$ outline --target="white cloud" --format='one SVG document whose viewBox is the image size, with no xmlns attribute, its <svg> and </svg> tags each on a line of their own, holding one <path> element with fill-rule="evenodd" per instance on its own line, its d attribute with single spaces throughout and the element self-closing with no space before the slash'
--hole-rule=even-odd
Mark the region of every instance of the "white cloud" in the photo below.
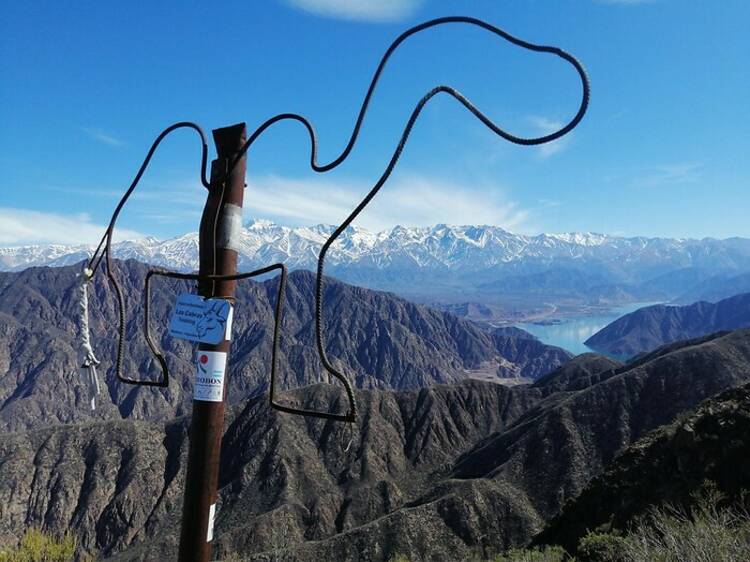
<svg viewBox="0 0 750 562">
<path fill-rule="evenodd" d="M 100 129 L 92 128 L 82 128 L 83 133 L 84 132 L 92 138 L 102 143 L 112 146 L 117 146 L 115 147 L 123 146 L 124 142 L 117 138 Z"/>
<path fill-rule="evenodd" d="M 97 224 L 91 222 L 91 217 L 85 213 L 66 215 L 23 209 L 0 207 L 0 244 L 7 245 L 19 245 L 49 243 L 72 244 L 98 243 L 104 232 L 106 226 Z M 135 231 L 124 229 L 115 229 L 115 240 L 142 238 L 143 235 Z"/>
<path fill-rule="evenodd" d="M 461 224 L 493 224 L 518 232 L 529 232 L 532 209 L 524 209 L 506 197 L 507 190 L 495 183 L 463 184 L 423 176 L 400 173 L 398 177 L 387 183 L 354 223 L 374 231 L 390 228 L 398 224 L 406 226 L 424 226 L 438 223 Z M 340 224 L 373 186 L 360 180 L 333 180 L 316 176 L 301 179 L 269 175 L 249 177 L 244 201 L 245 217 L 266 218 L 287 225 Z M 54 242 L 68 244 L 95 243 L 102 237 L 105 226 L 94 224 L 88 215 L 68 215 L 0 207 L 0 245 L 17 245 Z M 128 209 L 137 214 L 139 231 L 149 233 L 154 224 L 185 224 L 185 231 L 197 229 L 205 199 L 205 190 L 193 180 L 149 190 L 135 192 Z M 116 234 L 119 240 L 143 237 L 140 232 L 117 229 Z M 113 197 L 120 194 L 102 189 L 96 192 L 103 196 Z M 77 194 L 86 190 L 70 188 L 53 188 Z M 543 205 L 556 204 L 545 201 Z"/>
<path fill-rule="evenodd" d="M 142 179 L 134 192 L 129 197 L 128 201 L 161 202 L 168 202 L 173 204 L 192 205 L 205 203 L 207 192 L 198 178 L 175 181 L 173 180 L 166 182 L 149 179 Z M 129 183 L 116 188 L 86 188 L 65 186 L 47 185 L 41 186 L 41 189 L 52 192 L 110 199 L 117 201 L 124 195 Z"/>
<path fill-rule="evenodd" d="M 537 146 L 539 156 L 545 159 L 562 151 L 568 146 L 572 137 L 572 132 L 554 141 Z M 564 125 L 563 123 L 540 116 L 529 116 L 529 121 L 538 131 L 540 135 L 545 135 L 550 134 L 561 129 Z"/>
<path fill-rule="evenodd" d="M 166 184 L 147 180 L 141 182 L 138 187 L 131 195 L 126 205 L 125 209 L 133 211 L 142 219 L 152 220 L 167 224 L 175 224 L 185 220 L 193 220 L 200 219 L 202 209 L 206 202 L 207 192 L 198 180 L 173 181 Z M 102 198 L 112 200 L 112 211 L 125 192 L 125 186 L 118 190 L 52 186 L 43 186 L 44 190 L 71 195 Z"/>
<path fill-rule="evenodd" d="M 382 230 L 399 224 L 406 226 L 424 226 L 438 223 L 461 224 L 491 224 L 517 231 L 525 231 L 530 213 L 504 197 L 504 190 L 496 186 L 468 186 L 420 176 L 403 176 L 387 183 L 354 223 L 372 230 Z M 304 180 L 268 176 L 250 180 L 245 200 L 245 212 L 248 216 L 269 218 L 290 224 L 313 224 L 318 223 L 339 224 L 345 219 L 371 187 L 360 182 L 334 182 L 314 179 Z"/>
<path fill-rule="evenodd" d="M 649 168 L 643 176 L 635 179 L 633 185 L 637 187 L 653 188 L 662 186 L 697 182 L 700 177 L 699 171 L 702 164 L 691 162 L 678 163 L 656 166 Z"/>
<path fill-rule="evenodd" d="M 412 15 L 424 1 L 422 0 L 287 0 L 288 4 L 313 14 L 339 19 L 378 22 L 389 22 L 402 20 Z"/>
<path fill-rule="evenodd" d="M 563 205 L 563 203 L 559 201 L 546 198 L 541 198 L 537 200 L 539 208 L 547 208 L 558 207 Z"/>
<path fill-rule="evenodd" d="M 202 209 L 188 210 L 180 210 L 166 209 L 162 212 L 156 211 L 157 212 L 150 211 L 142 212 L 139 216 L 146 220 L 155 222 L 162 225 L 184 224 L 185 222 L 194 223 L 194 230 L 198 230 L 198 225 L 202 215 Z"/>
</svg>

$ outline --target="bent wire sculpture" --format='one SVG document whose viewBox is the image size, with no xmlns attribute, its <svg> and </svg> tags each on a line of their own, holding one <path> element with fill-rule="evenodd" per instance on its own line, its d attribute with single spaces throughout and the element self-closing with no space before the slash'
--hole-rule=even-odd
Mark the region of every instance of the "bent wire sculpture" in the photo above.
<svg viewBox="0 0 750 562">
<path fill-rule="evenodd" d="M 416 121 L 427 102 L 441 92 L 453 97 L 495 134 L 514 144 L 529 146 L 547 143 L 562 137 L 578 125 L 588 108 L 590 89 L 588 78 L 582 64 L 573 56 L 557 47 L 536 45 L 517 38 L 490 24 L 472 17 L 454 16 L 430 20 L 409 29 L 396 38 L 381 58 L 362 103 L 350 137 L 341 154 L 325 165 L 317 163 L 317 137 L 311 122 L 303 116 L 293 113 L 278 114 L 263 123 L 249 136 L 219 181 L 209 182 L 206 176 L 208 150 L 205 133 L 197 124 L 190 122 L 175 123 L 161 132 L 153 143 L 132 182 L 115 209 L 104 235 L 82 274 L 80 295 L 83 357 L 80 369 L 88 371 L 91 388 L 98 389 L 95 367 L 99 363 L 93 353 L 88 336 L 88 311 L 86 286 L 104 260 L 108 280 L 114 288 L 119 312 L 119 329 L 115 373 L 120 381 L 130 384 L 161 387 L 169 385 L 169 370 L 166 360 L 151 336 L 149 325 L 150 280 L 154 276 L 213 283 L 245 279 L 280 270 L 278 295 L 275 306 L 270 388 L 270 403 L 275 409 L 289 413 L 350 422 L 355 420 L 357 409 L 352 387 L 347 377 L 333 366 L 326 353 L 324 333 L 323 302 L 324 266 L 327 253 L 331 246 L 377 194 L 390 176 L 398 161 Z M 210 191 L 221 185 L 219 209 L 224 198 L 225 181 L 238 162 L 262 133 L 277 122 L 288 120 L 297 121 L 307 130 L 311 143 L 310 166 L 314 172 L 324 173 L 337 167 L 348 157 L 353 148 L 377 84 L 388 61 L 395 50 L 410 36 L 433 27 L 454 23 L 471 25 L 486 30 L 516 46 L 539 53 L 552 54 L 571 64 L 578 74 L 582 87 L 581 102 L 577 112 L 565 126 L 547 135 L 529 138 L 517 136 L 502 129 L 453 87 L 443 85 L 433 88 L 419 100 L 408 119 L 394 152 L 379 179 L 351 213 L 334 231 L 321 248 L 318 259 L 315 292 L 315 327 L 317 350 L 325 370 L 342 383 L 350 405 L 346 413 L 323 412 L 296 408 L 277 402 L 275 397 L 279 339 L 287 271 L 283 263 L 275 264 L 250 272 L 231 275 L 217 275 L 215 258 L 212 273 L 207 275 L 182 273 L 160 269 L 149 269 L 145 283 L 145 338 L 163 373 L 162 379 L 157 381 L 131 379 L 122 375 L 122 357 L 124 349 L 125 305 L 122 291 L 114 273 L 111 260 L 112 238 L 117 219 L 128 199 L 137 186 L 161 142 L 177 129 L 193 129 L 201 140 L 200 182 Z M 213 223 L 214 234 L 218 224 L 218 210 Z"/>
</svg>

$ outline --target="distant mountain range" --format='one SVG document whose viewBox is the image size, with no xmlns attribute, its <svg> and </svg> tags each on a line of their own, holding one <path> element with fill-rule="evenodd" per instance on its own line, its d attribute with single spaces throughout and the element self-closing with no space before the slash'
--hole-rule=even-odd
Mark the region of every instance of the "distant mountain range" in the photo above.
<svg viewBox="0 0 750 562">
<path fill-rule="evenodd" d="M 672 306 L 658 305 L 645 307 L 621 317 L 605 327 L 584 342 L 588 347 L 604 353 L 625 358 L 653 350 L 665 344 L 701 336 L 723 330 L 730 330 L 750 326 L 750 292 L 728 298 L 715 303 L 699 302 L 686 306 Z"/>
<path fill-rule="evenodd" d="M 697 284 L 689 291 L 678 298 L 675 302 L 681 304 L 688 304 L 700 301 L 716 302 L 729 297 L 743 293 L 750 293 L 750 273 L 743 273 L 743 274 L 727 276 L 719 275 L 715 277 L 711 277 Z"/>
<path fill-rule="evenodd" d="M 97 277 L 90 295 L 92 340 L 99 359 L 104 386 L 95 412 L 90 412 L 85 388 L 77 371 L 78 325 L 75 278 L 81 266 L 30 268 L 20 272 L 0 273 L 0 429 L 15 431 L 59 423 L 68 423 L 96 419 L 166 419 L 188 413 L 192 403 L 193 345 L 164 333 L 178 291 L 191 291 L 188 283 L 156 282 L 152 290 L 151 322 L 172 371 L 172 381 L 167 389 L 135 387 L 117 382 L 112 371 L 116 342 L 117 305 L 111 289 L 102 275 Z M 566 362 L 572 355 L 559 348 L 544 344 L 527 332 L 514 328 L 480 329 L 477 325 L 444 312 L 411 303 L 394 295 L 356 287 L 329 279 L 325 285 L 328 352 L 333 360 L 360 388 L 407 389 L 454 382 L 474 376 L 497 382 L 504 378 L 536 379 Z M 277 297 L 277 280 L 261 282 L 242 281 L 238 289 L 228 391 L 228 403 L 237 403 L 268 389 L 274 304 Z M 295 271 L 289 276 L 280 350 L 280 388 L 300 387 L 327 379 L 319 362 L 313 333 L 314 277 L 309 271 Z M 156 378 L 162 376 L 143 338 L 143 287 L 146 265 L 133 261 L 114 263 L 123 286 L 127 319 L 124 373 L 134 379 Z"/>
<path fill-rule="evenodd" d="M 658 500 L 678 491 L 672 476 L 680 471 L 687 489 L 705 476 L 725 476 L 731 484 L 746 457 L 747 413 L 732 418 L 726 404 L 737 410 L 742 393 L 729 402 L 723 398 L 695 416 L 681 419 L 675 440 L 669 430 L 640 445 L 635 441 L 720 392 L 750 382 L 750 331 L 742 330 L 662 349 L 646 360 L 625 365 L 590 354 L 581 355 L 535 384 L 510 387 L 474 380 L 413 390 L 359 390 L 356 395 L 361 408 L 350 448 L 344 449 L 350 435 L 344 425 L 286 415 L 270 409 L 265 396 L 257 396 L 229 408 L 223 445 L 214 544 L 216 558 L 254 561 L 317 562 L 324 560 L 387 562 L 402 554 L 412 560 L 446 561 L 489 558 L 511 546 L 527 544 L 555 515 L 564 514 L 556 529 L 571 526 L 578 533 L 586 521 L 597 525 L 641 507 L 651 492 Z M 108 420 L 0 434 L 0 540 L 18 536 L 31 524 L 52 532 L 72 531 L 83 549 L 101 561 L 157 561 L 174 559 L 179 533 L 189 420 L 185 417 L 165 423 L 133 420 Z M 341 396 L 330 387 L 316 385 L 295 391 L 289 396 L 303 407 L 335 407 Z M 604 480 L 586 491 L 592 479 L 603 473 Z"/>
<path fill-rule="evenodd" d="M 453 302 L 518 301 L 571 298 L 592 302 L 620 302 L 630 300 L 673 300 L 710 280 L 713 285 L 731 277 L 750 272 L 750 240 L 741 238 L 715 239 L 625 238 L 589 233 L 518 235 L 495 226 L 453 226 L 441 224 L 430 227 L 397 227 L 379 232 L 351 226 L 329 252 L 328 273 L 344 281 L 377 289 L 392 290 L 413 299 L 427 300 L 439 298 Z M 333 230 L 334 226 L 287 227 L 260 220 L 246 223 L 242 232 L 240 267 L 246 270 L 281 261 L 295 269 L 314 269 L 320 247 Z M 163 241 L 152 238 L 117 243 L 114 247 L 116 256 L 181 270 L 194 270 L 198 261 L 198 234 L 190 233 Z M 0 269 L 17 270 L 39 265 L 62 266 L 79 262 L 93 250 L 90 246 L 40 245 L 0 249 Z"/>
</svg>

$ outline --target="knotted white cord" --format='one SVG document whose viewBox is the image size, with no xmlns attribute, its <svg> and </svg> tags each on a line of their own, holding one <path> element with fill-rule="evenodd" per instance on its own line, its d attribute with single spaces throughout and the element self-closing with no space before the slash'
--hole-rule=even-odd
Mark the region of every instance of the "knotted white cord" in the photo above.
<svg viewBox="0 0 750 562">
<path fill-rule="evenodd" d="M 78 274 L 79 280 L 78 294 L 79 300 L 80 326 L 81 345 L 78 358 L 80 374 L 86 382 L 89 391 L 90 403 L 92 411 L 96 409 L 95 400 L 100 391 L 99 383 L 96 370 L 96 366 L 100 364 L 99 360 L 95 356 L 91 343 L 89 329 L 88 296 L 87 286 L 93 275 L 93 271 L 89 268 L 85 267 L 82 273 Z"/>
</svg>

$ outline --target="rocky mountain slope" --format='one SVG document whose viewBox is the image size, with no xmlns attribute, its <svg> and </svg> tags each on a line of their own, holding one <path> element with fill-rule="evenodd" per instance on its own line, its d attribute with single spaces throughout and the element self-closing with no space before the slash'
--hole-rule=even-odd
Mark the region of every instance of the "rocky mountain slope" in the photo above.
<svg viewBox="0 0 750 562">
<path fill-rule="evenodd" d="M 477 381 L 405 391 L 372 389 L 357 392 L 362 409 L 347 450 L 350 434 L 344 425 L 289 416 L 270 410 L 263 396 L 231 409 L 226 425 L 215 542 L 217 557 L 241 554 L 256 561 L 387 560 L 399 553 L 417 560 L 452 561 L 477 553 L 485 555 L 529 540 L 617 456 L 645 434 L 723 390 L 750 382 L 750 329 L 665 348 L 634 364 L 621 365 L 591 354 L 582 355 L 534 385 L 507 387 Z M 41 524 L 52 530 L 73 528 L 86 549 L 113 560 L 161 560 L 174 558 L 186 448 L 186 418 L 165 424 L 127 420 L 71 425 L 0 436 L 0 538 L 8 540 L 30 524 Z M 303 404 L 337 405 L 342 394 L 318 385 L 295 391 L 291 397 Z"/>
<path fill-rule="evenodd" d="M 86 389 L 77 371 L 77 307 L 74 285 L 79 266 L 56 268 L 33 268 L 17 273 L 0 273 L 0 428 L 14 431 L 57 423 L 68 423 L 93 419 L 166 419 L 188 413 L 192 399 L 192 344 L 172 338 L 164 332 L 177 292 L 189 290 L 188 284 L 156 279 L 152 294 L 151 322 L 172 371 L 172 381 L 167 389 L 135 387 L 117 382 L 113 372 L 116 343 L 117 304 L 104 278 L 98 275 L 90 298 L 92 336 L 105 386 L 95 413 L 89 410 Z M 461 380 L 477 370 L 495 377 L 539 377 L 570 359 L 566 351 L 546 345 L 521 330 L 500 329 L 489 332 L 452 315 L 407 302 L 391 294 L 354 287 L 329 279 L 326 284 L 325 311 L 329 355 L 362 388 L 415 388 Z M 277 280 L 271 279 L 260 283 L 240 282 L 235 318 L 228 393 L 229 403 L 236 403 L 265 390 L 269 383 L 273 307 L 277 297 Z M 297 387 L 327 379 L 319 362 L 313 334 L 314 276 L 300 270 L 289 277 L 279 363 L 281 388 Z M 146 265 L 131 261 L 116 263 L 125 296 L 127 315 L 124 375 L 137 379 L 160 378 L 160 372 L 143 338 L 143 287 Z"/>
<path fill-rule="evenodd" d="M 265 550 L 301 540 L 320 538 L 357 526 L 419 494 L 427 486 L 432 472 L 449 462 L 457 450 L 464 449 L 481 436 L 501 428 L 527 410 L 543 393 L 527 388 L 523 394 L 503 386 L 469 380 L 463 384 L 396 393 L 392 391 L 357 391 L 361 413 L 349 454 L 343 451 L 351 435 L 344 424 L 310 420 L 278 413 L 267 406 L 266 397 L 256 397 L 228 412 L 222 460 L 222 495 L 217 532 L 219 552 L 229 549 Z M 0 499 L 0 541 L 36 520 L 50 529 L 73 528 L 86 548 L 106 556 L 134 542 L 134 550 L 122 557 L 128 560 L 134 553 L 155 560 L 170 559 L 178 526 L 186 450 L 186 417 L 164 425 L 140 421 L 110 421 L 58 427 L 0 436 Z M 306 405 L 335 406 L 341 394 L 319 385 L 294 392 L 292 397 Z"/>
<path fill-rule="evenodd" d="M 628 357 L 655 349 L 667 343 L 696 337 L 722 330 L 729 330 L 750 326 L 750 292 L 728 298 L 715 303 L 700 302 L 687 306 L 674 306 L 658 305 L 646 307 L 621 317 L 605 327 L 588 339 L 585 344 L 591 348 L 615 356 Z"/>
<path fill-rule="evenodd" d="M 594 479 L 582 494 L 565 506 L 561 514 L 535 539 L 536 543 L 561 544 L 572 553 L 579 539 L 589 530 L 595 529 L 606 532 L 616 529 L 622 530 L 653 506 L 668 503 L 674 506 L 689 508 L 696 494 L 710 481 L 729 503 L 736 501 L 750 488 L 750 465 L 746 462 L 750 455 L 750 385 L 746 384 L 737 388 L 733 388 L 703 402 L 696 411 L 681 416 L 674 422 L 651 433 L 631 446 L 600 475 Z"/>
<path fill-rule="evenodd" d="M 716 283 L 725 277 L 750 272 L 750 240 L 738 238 L 722 240 L 709 239 L 625 238 L 589 233 L 518 235 L 494 226 L 457 226 L 440 224 L 430 227 L 395 227 L 378 233 L 351 226 L 328 254 L 329 273 L 345 281 L 377 289 L 392 290 L 410 298 L 431 299 L 442 297 L 449 302 L 465 299 L 482 303 L 488 299 L 526 301 L 530 299 L 567 297 L 592 302 L 609 302 L 613 300 L 668 300 L 682 295 L 712 275 Z M 330 225 L 287 227 L 256 219 L 246 224 L 242 232 L 240 267 L 247 270 L 282 261 L 291 268 L 314 270 L 320 247 L 335 228 Z M 198 233 L 189 233 L 163 241 L 153 238 L 117 243 L 114 247 L 116 256 L 181 270 L 192 270 L 198 266 Z M 83 259 L 93 248 L 86 246 L 43 245 L 0 249 L 0 268 L 14 270 L 43 265 L 70 265 Z"/>
</svg>

